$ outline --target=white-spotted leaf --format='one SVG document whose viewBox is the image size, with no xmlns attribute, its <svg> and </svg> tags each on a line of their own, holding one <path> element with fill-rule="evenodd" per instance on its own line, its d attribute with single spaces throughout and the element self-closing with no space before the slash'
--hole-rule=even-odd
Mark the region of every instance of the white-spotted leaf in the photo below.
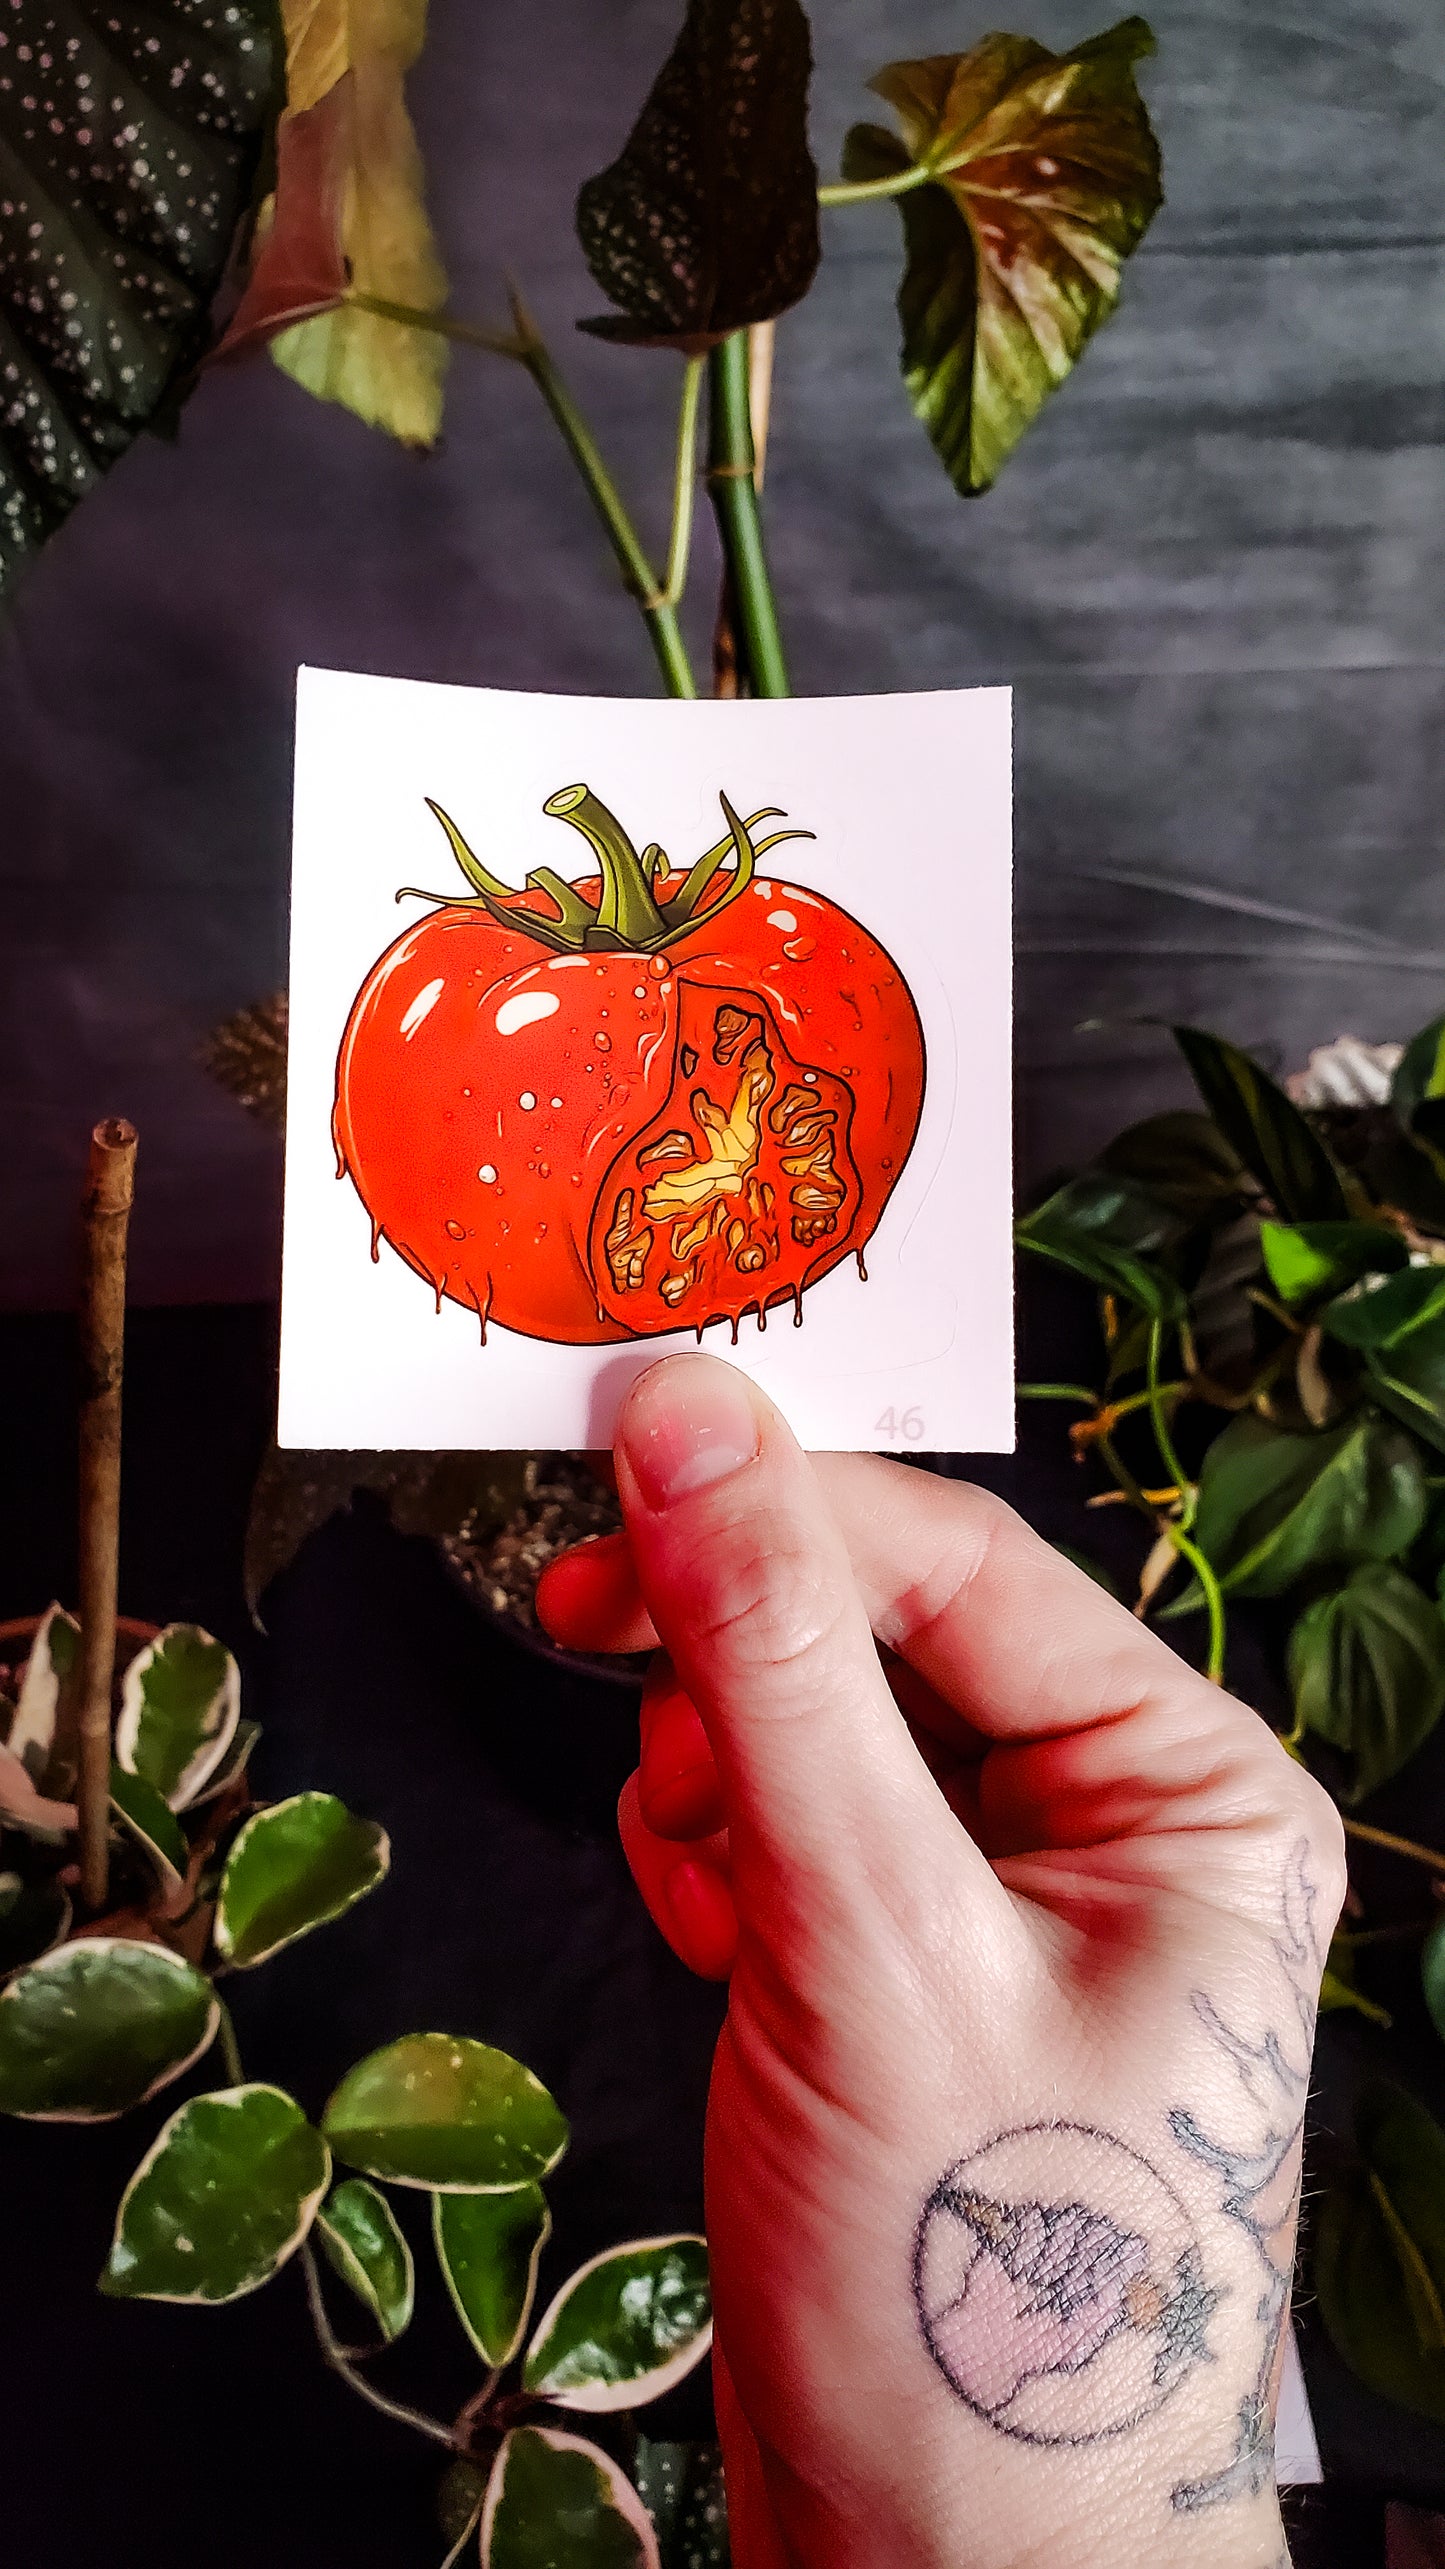
<svg viewBox="0 0 1445 2569">
<path fill-rule="evenodd" d="M 98 2121 L 116 2118 L 172 2082 L 203 2054 L 216 2033 L 220 2013 L 209 1982 L 184 1959 L 158 1944 L 112 1937 L 83 1937 L 47 1952 L 10 1980 L 0 1994 L 0 2111 L 31 2120 Z"/>
<path fill-rule="evenodd" d="M 193 2099 L 172 2116 L 135 2172 L 120 2205 L 111 2253 L 99 2285 L 105 2295 L 210 2304 L 233 2300 L 265 2284 L 304 2241 L 330 2179 L 330 2153 L 295 2101 L 276 2087 L 249 2083 Z"/>
<path fill-rule="evenodd" d="M 336 2185 L 317 2214 L 316 2233 L 328 2262 L 373 2317 L 385 2342 L 393 2342 L 408 2327 L 414 2307 L 414 2263 L 409 2245 L 386 2199 L 363 2178 L 349 2178 Z"/>
<path fill-rule="evenodd" d="M 320 1792 L 305 1792 L 259 1810 L 248 1819 L 231 1847 L 218 1894 L 214 1931 L 217 1951 L 239 1968 L 256 1965 L 317 1926 L 337 1918 L 380 1883 L 389 1867 L 389 1841 L 378 1824 L 354 1816 L 336 1797 Z"/>
<path fill-rule="evenodd" d="M 239 1670 L 229 1650 L 198 1626 L 178 1624 L 167 1627 L 131 1661 L 125 1672 L 116 1738 L 116 1762 L 152 1786 L 175 1810 L 184 1809 L 215 1772 L 231 1745 L 239 1720 Z"/>
<path fill-rule="evenodd" d="M 502 2442 L 494 2463 L 481 2519 L 480 2552 L 484 2569 L 661 2569 L 655 2528 L 635 2488 L 609 2456 L 588 2441 L 549 2427 L 515 2427 Z"/>
<path fill-rule="evenodd" d="M 438 2259 L 460 2319 L 478 2353 L 490 2368 L 510 2363 L 521 2341 L 532 2308 L 540 2253 L 551 2231 L 551 2216 L 539 2186 L 527 2185 L 505 2193 L 439 2193 L 434 2199 L 434 2235 Z"/>
<path fill-rule="evenodd" d="M 634 2408 L 672 2388 L 704 2357 L 711 2343 L 712 2323 L 706 2240 L 685 2234 L 624 2244 L 587 2262 L 563 2285 L 536 2328 L 524 2365 L 524 2388 L 568 2407 L 597 2413 Z"/>
<path fill-rule="evenodd" d="M 469 2038 L 431 2032 L 407 2035 L 367 2057 L 345 2076 L 325 2108 L 321 2126 L 339 2158 L 385 2180 L 443 2191 L 507 2191 L 545 2177 L 567 2146 L 568 2126 L 550 2094 L 533 2073 L 504 2052 Z"/>
</svg>

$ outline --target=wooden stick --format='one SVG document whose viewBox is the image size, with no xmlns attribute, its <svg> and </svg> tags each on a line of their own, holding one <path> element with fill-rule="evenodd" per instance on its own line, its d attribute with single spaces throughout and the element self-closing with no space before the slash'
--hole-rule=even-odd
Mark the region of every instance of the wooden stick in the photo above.
<svg viewBox="0 0 1445 2569">
<path fill-rule="evenodd" d="M 79 1810 L 82 1901 L 92 1914 L 104 1907 L 108 1886 L 109 1775 L 112 1749 L 112 1699 L 116 1634 L 121 1448 L 121 1417 L 127 1238 L 138 1136 L 129 1121 L 114 1117 L 98 1124 L 92 1133 L 84 1208 L 84 1247 L 80 1326 L 82 1379 L 79 1430 L 79 1611 L 81 1634 L 79 1678 Z"/>
</svg>

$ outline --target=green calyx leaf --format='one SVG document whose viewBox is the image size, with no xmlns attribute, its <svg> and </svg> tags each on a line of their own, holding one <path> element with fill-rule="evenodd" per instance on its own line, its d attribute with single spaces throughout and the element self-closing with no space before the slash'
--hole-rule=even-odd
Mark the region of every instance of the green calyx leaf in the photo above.
<svg viewBox="0 0 1445 2569">
<path fill-rule="evenodd" d="M 19 1759 L 35 1786 L 63 1799 L 73 1790 L 75 1779 L 75 1734 L 78 1715 L 79 1625 L 57 1604 L 52 1604 L 39 1624 L 29 1654 L 6 1743 L 11 1755 Z"/>
<path fill-rule="evenodd" d="M 1381 2085 L 1367 2090 L 1358 2110 L 1355 2136 L 1360 2164 L 1326 2194 L 1315 2219 L 1314 2279 L 1321 2313 L 1333 2344 L 1345 2363 L 1370 2389 L 1420 2415 L 1445 2423 L 1445 2132 L 1425 2108 L 1401 2090 Z"/>
<path fill-rule="evenodd" d="M 728 2569 L 730 2553 L 727 2505 L 721 2450 L 715 2441 L 658 2441 L 639 2434 L 634 2465 L 637 2487 L 652 2519 L 657 2537 L 662 2569 Z"/>
<path fill-rule="evenodd" d="M 112 20 L 81 9 L 67 15 L 63 44 L 52 20 L 35 20 L 33 64 L 0 91 L 0 140 L 14 281 L 5 306 L 6 400 L 0 419 L 0 592 L 147 425 L 179 401 L 207 344 L 210 307 L 246 209 L 269 116 L 278 22 L 257 0 L 237 0 L 223 15 L 170 8 Z M 20 38 L 29 20 L 23 13 L 11 30 Z"/>
<path fill-rule="evenodd" d="M 568 2279 L 540 2321 L 527 2352 L 523 2374 L 524 2389 L 568 2407 L 600 2413 L 639 2406 L 674 2386 L 702 2359 L 711 2344 L 712 2324 L 706 2240 L 690 2234 L 628 2243 L 592 2259 Z"/>
<path fill-rule="evenodd" d="M 1260 1226 L 1261 1249 L 1270 1283 L 1281 1300 L 1299 1305 L 1342 1290 L 1368 1274 L 1390 1272 L 1406 1266 L 1409 1252 L 1400 1234 L 1384 1225 L 1365 1222 L 1326 1222 L 1292 1225 L 1266 1220 Z"/>
<path fill-rule="evenodd" d="M 1382 1404 L 1436 1448 L 1445 1451 L 1445 1266 L 1407 1266 L 1367 1289 L 1330 1304 L 1321 1317 L 1330 1337 L 1363 1353 L 1372 1390 Z"/>
<path fill-rule="evenodd" d="M 530 2185 L 550 2172 L 568 2146 L 568 2125 L 547 2090 L 528 2069 L 500 2050 L 465 2037 L 422 2032 L 406 2036 L 367 2057 L 347 2074 L 327 2104 L 321 2126 L 338 2157 L 380 2179 L 442 2191 L 497 2192 Z"/>
<path fill-rule="evenodd" d="M 113 2119 L 139 2104 L 177 2078 L 203 2054 L 216 2034 L 220 2012 L 209 1983 L 190 1964 L 161 1945 L 112 1937 L 83 1937 L 44 1954 L 10 1980 L 0 1994 L 0 2111 L 26 2119 L 87 2122 Z"/>
<path fill-rule="evenodd" d="M 214 1933 L 218 1953 L 238 1968 L 257 1965 L 314 1928 L 341 1915 L 385 1879 L 390 1860 L 388 1835 L 375 1823 L 352 1815 L 336 1797 L 320 1792 L 305 1792 L 259 1810 L 247 1820 L 230 1849 L 217 1898 Z"/>
<path fill-rule="evenodd" d="M 1411 1439 L 1392 1423 L 1365 1407 L 1331 1427 L 1305 1432 L 1284 1431 L 1248 1412 L 1230 1421 L 1204 1456 L 1193 1535 L 1218 1575 L 1226 1593 L 1266 1598 L 1283 1594 L 1307 1571 L 1343 1562 L 1393 1558 L 1408 1549 L 1423 1525 L 1428 1497 L 1420 1456 Z M 1197 1584 L 1164 1613 L 1166 1618 L 1199 1606 Z"/>
<path fill-rule="evenodd" d="M 1288 1222 L 1343 1223 L 1351 1214 L 1342 1179 L 1323 1143 L 1284 1091 L 1241 1049 L 1201 1030 L 1178 1026 L 1172 1030 L 1205 1104 L 1226 1139 Z"/>
<path fill-rule="evenodd" d="M 1151 1317 L 1174 1318 L 1184 1311 L 1183 1286 L 1165 1262 L 1187 1227 L 1166 1205 L 1127 1178 L 1096 1170 L 1070 1181 L 1015 1226 L 1017 1246 L 1081 1276 L 1104 1291 L 1125 1298 Z"/>
<path fill-rule="evenodd" d="M 542 807 L 547 816 L 567 821 L 588 841 L 600 873 L 573 885 L 548 868 L 534 869 L 527 877 L 529 901 L 478 860 L 449 814 L 428 798 L 428 805 L 445 831 L 460 870 L 473 885 L 476 902 L 500 925 L 558 952 L 662 952 L 734 902 L 753 879 L 757 858 L 786 840 L 813 836 L 812 832 L 783 829 L 755 842 L 752 833 L 760 821 L 780 815 L 770 806 L 743 820 L 722 793 L 719 798 L 728 829 L 685 873 L 672 868 L 660 847 L 649 848 L 645 863 L 616 818 L 584 784 L 555 792 Z M 731 852 L 734 864 L 723 873 L 723 861 Z M 532 906 L 540 898 L 551 905 L 545 911 Z"/>
<path fill-rule="evenodd" d="M 410 2247 L 386 2199 L 363 2178 L 346 2178 L 327 2197 L 316 2217 L 316 2234 L 329 2264 L 372 2316 L 386 2344 L 395 2341 L 409 2325 L 414 2308 L 414 2264 Z"/>
<path fill-rule="evenodd" d="M 240 1680 L 236 1662 L 225 1646 L 195 1625 L 170 1625 L 131 1661 L 125 1672 L 116 1735 L 116 1760 L 123 1769 L 139 1776 L 177 1810 L 185 1808 L 224 1760 L 238 1725 Z"/>
<path fill-rule="evenodd" d="M 927 169 L 932 182 L 898 194 L 907 258 L 899 296 L 904 379 L 912 405 L 959 492 L 972 496 L 988 488 L 1050 394 L 1067 378 L 1088 340 L 1115 308 L 1124 266 L 1162 201 L 1158 149 L 1132 73 L 1135 60 L 1154 49 L 1149 26 L 1137 16 L 1059 56 L 1027 38 L 992 34 L 966 54 L 890 65 L 870 84 L 898 113 L 903 139 L 872 124 L 853 127 L 843 149 L 844 178 L 873 184 Z"/>
<path fill-rule="evenodd" d="M 541 2251 L 551 2231 L 551 2217 L 540 2188 L 532 2183 L 504 2193 L 438 2193 L 433 2200 L 434 2237 L 439 2263 L 459 2317 L 475 2349 L 489 2367 L 500 2368 L 511 2361 L 520 2344 L 532 2306 Z"/>
<path fill-rule="evenodd" d="M 1359 1802 L 1403 1767 L 1436 1725 L 1445 1706 L 1445 1622 L 1436 1605 L 1406 1573 L 1392 1563 L 1370 1562 L 1355 1571 L 1342 1587 L 1312 1603 L 1297 1621 L 1290 1636 L 1289 1665 L 1297 1723 L 1345 1753 L 1352 1760 L 1349 1801 Z"/>
<path fill-rule="evenodd" d="M 100 2288 L 107 2296 L 217 2304 L 238 2298 L 265 2284 L 305 2239 L 330 2179 L 330 2151 L 292 2098 L 273 2086 L 250 2083 L 192 2099 L 170 2118 L 126 2187 Z"/>
<path fill-rule="evenodd" d="M 653 2523 L 634 2487 L 607 2454 L 585 2440 L 551 2428 L 518 2427 L 505 2437 L 494 2463 L 481 2519 L 480 2552 L 484 2569 L 661 2569 Z"/>
<path fill-rule="evenodd" d="M 812 283 L 819 257 L 817 174 L 807 141 L 807 100 L 812 57 L 808 21 L 799 0 L 689 0 L 683 27 L 616 162 L 583 185 L 577 203 L 577 234 L 592 276 L 619 313 L 580 326 L 607 338 L 700 351 L 747 326 L 774 318 L 800 300 Z"/>
<path fill-rule="evenodd" d="M 163 1883 L 177 1889 L 184 1878 L 189 1858 L 188 1843 L 171 1807 L 152 1786 L 112 1761 L 109 1788 L 110 1806 L 113 1814 L 149 1859 Z"/>
</svg>

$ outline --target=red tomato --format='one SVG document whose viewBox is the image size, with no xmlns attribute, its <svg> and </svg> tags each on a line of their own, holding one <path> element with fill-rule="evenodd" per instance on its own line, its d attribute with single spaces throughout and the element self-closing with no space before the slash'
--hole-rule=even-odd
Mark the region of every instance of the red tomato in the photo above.
<svg viewBox="0 0 1445 2569">
<path fill-rule="evenodd" d="M 585 832 L 602 868 L 574 884 L 540 872 L 518 893 L 489 875 L 440 813 L 478 899 L 447 904 L 399 938 L 374 966 L 355 1002 L 340 1048 L 333 1127 L 340 1176 L 349 1173 L 373 1221 L 373 1256 L 384 1237 L 435 1291 L 516 1332 L 563 1343 L 601 1343 L 705 1326 L 792 1302 L 848 1254 L 861 1258 L 914 1141 L 923 1093 L 924 1051 L 916 1007 L 896 965 L 864 927 L 818 893 L 754 873 L 755 862 L 791 830 L 757 843 L 723 799 L 730 833 L 687 874 L 650 848 L 640 860 L 613 818 L 584 787 L 569 788 L 544 807 Z"/>
</svg>

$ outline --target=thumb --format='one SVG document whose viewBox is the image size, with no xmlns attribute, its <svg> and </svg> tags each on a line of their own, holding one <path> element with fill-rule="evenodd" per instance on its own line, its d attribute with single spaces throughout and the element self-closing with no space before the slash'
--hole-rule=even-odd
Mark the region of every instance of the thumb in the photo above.
<svg viewBox="0 0 1445 2569">
<path fill-rule="evenodd" d="M 776 1409 L 744 1374 L 710 1357 L 685 1355 L 655 1365 L 634 1384 L 620 1414 L 616 1444 L 618 1479 L 640 1587 L 658 1632 L 700 1714 L 716 1761 L 730 1837 L 734 1889 L 743 1933 L 815 1943 L 856 1919 L 860 1900 L 871 1889 L 895 1915 L 932 1915 L 945 1880 L 957 1900 L 959 1863 L 971 1863 L 991 1900 L 1004 1901 L 984 1860 L 962 1836 L 918 1757 L 886 1684 L 842 1539 L 813 1470 Z"/>
</svg>

